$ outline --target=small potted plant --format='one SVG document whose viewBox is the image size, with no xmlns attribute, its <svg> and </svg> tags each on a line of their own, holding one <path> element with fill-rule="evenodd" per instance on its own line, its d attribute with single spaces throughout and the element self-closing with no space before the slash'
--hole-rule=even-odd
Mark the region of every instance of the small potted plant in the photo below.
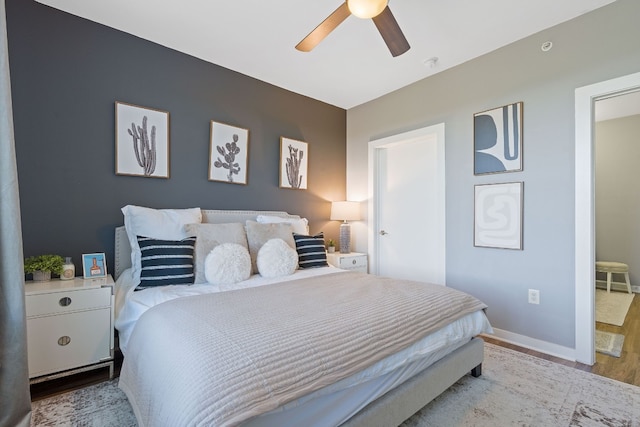
<svg viewBox="0 0 640 427">
<path fill-rule="evenodd" d="M 25 259 L 24 264 L 24 270 L 26 274 L 33 274 L 33 281 L 47 281 L 51 279 L 51 273 L 59 275 L 62 273 L 63 269 L 64 261 L 62 257 L 58 255 L 47 254 L 47 255 L 32 256 Z"/>
<path fill-rule="evenodd" d="M 329 239 L 327 245 L 327 249 L 329 253 L 334 253 L 335 251 L 335 242 L 333 239 Z"/>
</svg>

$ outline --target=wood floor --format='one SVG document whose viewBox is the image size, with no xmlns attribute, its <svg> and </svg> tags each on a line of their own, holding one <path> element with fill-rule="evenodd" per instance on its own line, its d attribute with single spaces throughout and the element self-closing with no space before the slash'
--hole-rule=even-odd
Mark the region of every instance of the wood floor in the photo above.
<svg viewBox="0 0 640 427">
<path fill-rule="evenodd" d="M 621 334 L 625 336 L 622 352 L 620 358 L 596 353 L 596 364 L 590 369 L 593 373 L 634 385 L 640 386 L 640 295 L 636 295 L 633 300 L 624 322 L 623 326 L 618 326 L 596 322 L 596 330 Z"/>
<path fill-rule="evenodd" d="M 489 337 L 482 336 L 485 341 L 561 364 L 579 369 L 640 387 L 640 295 L 635 296 L 622 326 L 618 326 L 596 322 L 596 329 L 607 332 L 622 334 L 625 338 L 620 358 L 596 353 L 596 363 L 592 366 L 570 361 L 514 345 Z"/>
<path fill-rule="evenodd" d="M 624 323 L 622 327 L 596 322 L 596 329 L 608 332 L 623 334 L 625 339 L 620 358 L 596 353 L 596 363 L 592 366 L 566 360 L 505 342 L 488 336 L 481 337 L 487 342 L 564 365 L 572 367 L 634 385 L 640 386 L 640 296 L 636 296 L 632 303 Z M 39 384 L 31 385 L 31 396 L 34 401 L 57 394 L 97 383 L 108 379 L 108 368 L 79 374 L 74 376 Z M 116 375 L 118 375 L 123 357 L 119 353 L 116 357 Z"/>
</svg>

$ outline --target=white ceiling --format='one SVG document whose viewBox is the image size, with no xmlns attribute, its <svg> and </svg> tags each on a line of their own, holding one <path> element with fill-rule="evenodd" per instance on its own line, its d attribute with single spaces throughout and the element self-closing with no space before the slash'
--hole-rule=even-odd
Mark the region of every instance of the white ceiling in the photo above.
<svg viewBox="0 0 640 427">
<path fill-rule="evenodd" d="M 36 0 L 41 3 L 123 31 L 306 96 L 346 109 L 356 106 L 431 75 L 462 63 L 515 41 L 615 1 L 612 0 L 390 0 L 389 6 L 411 46 L 408 52 L 396 58 L 392 57 L 371 20 L 364 20 L 351 16 L 310 53 L 299 52 L 293 47 L 341 4 L 342 0 L 181 0 Z M 433 68 L 424 61 L 434 57 L 439 58 Z"/>
</svg>

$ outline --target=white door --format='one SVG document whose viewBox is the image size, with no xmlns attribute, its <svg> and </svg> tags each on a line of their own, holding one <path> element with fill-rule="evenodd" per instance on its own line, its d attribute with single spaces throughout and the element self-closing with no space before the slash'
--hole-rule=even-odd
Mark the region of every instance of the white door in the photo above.
<svg viewBox="0 0 640 427">
<path fill-rule="evenodd" d="M 374 256 L 375 260 L 373 272 L 383 276 L 445 284 L 445 278 L 444 135 L 444 125 L 439 125 L 373 142 L 375 175 L 374 180 L 373 211 L 374 237 Z"/>
</svg>

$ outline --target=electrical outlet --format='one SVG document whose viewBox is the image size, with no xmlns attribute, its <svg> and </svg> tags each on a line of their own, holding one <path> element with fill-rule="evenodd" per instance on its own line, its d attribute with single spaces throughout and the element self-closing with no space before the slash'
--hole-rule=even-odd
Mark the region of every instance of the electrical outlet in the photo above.
<svg viewBox="0 0 640 427">
<path fill-rule="evenodd" d="M 540 302 L 540 290 L 530 289 L 528 291 L 528 302 L 531 304 L 539 304 Z"/>
</svg>

